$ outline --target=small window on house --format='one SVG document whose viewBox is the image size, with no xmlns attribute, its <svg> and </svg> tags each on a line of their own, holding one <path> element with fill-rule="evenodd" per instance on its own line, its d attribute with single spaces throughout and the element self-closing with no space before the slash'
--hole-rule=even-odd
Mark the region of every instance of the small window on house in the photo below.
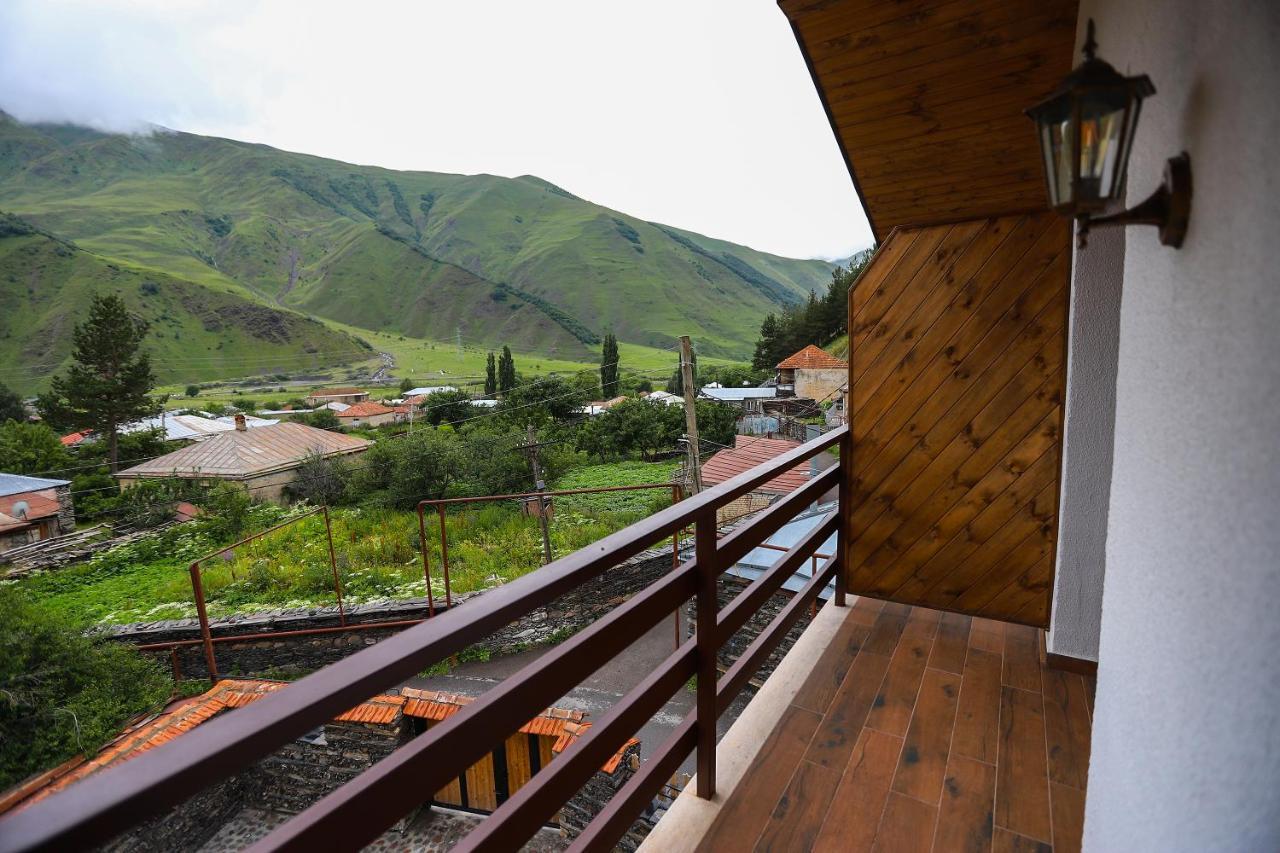
<svg viewBox="0 0 1280 853">
<path fill-rule="evenodd" d="M 327 745 L 327 741 L 324 727 L 320 726 L 308 732 L 297 738 L 298 742 L 310 745 L 321 746 Z"/>
</svg>

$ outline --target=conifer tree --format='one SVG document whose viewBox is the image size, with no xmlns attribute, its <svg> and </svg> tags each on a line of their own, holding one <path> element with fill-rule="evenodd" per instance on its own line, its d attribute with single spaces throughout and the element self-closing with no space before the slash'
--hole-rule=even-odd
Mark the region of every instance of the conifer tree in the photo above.
<svg viewBox="0 0 1280 853">
<path fill-rule="evenodd" d="M 41 412 L 49 411 L 56 421 L 69 421 L 78 426 L 92 428 L 107 440 L 111 473 L 118 470 L 118 434 L 120 426 L 156 414 L 161 402 L 149 395 L 156 383 L 148 355 L 141 347 L 150 326 L 146 321 L 130 315 L 123 300 L 115 294 L 94 297 L 87 320 L 73 330 L 73 362 L 64 375 L 53 377 L 50 392 L 40 398 Z"/>
<path fill-rule="evenodd" d="M 496 362 L 495 354 L 491 351 L 487 355 L 484 389 L 484 393 L 487 397 L 491 397 L 497 392 L 498 388 Z"/>
<path fill-rule="evenodd" d="M 508 346 L 504 345 L 503 350 L 498 362 L 498 391 L 504 393 L 515 387 L 516 383 L 516 374 L 513 356 Z"/>
<path fill-rule="evenodd" d="M 756 344 L 752 362 L 753 369 L 763 371 L 773 370 L 779 360 L 776 356 L 778 347 L 779 325 L 776 315 L 770 312 L 765 318 L 761 326 L 759 339 Z"/>
<path fill-rule="evenodd" d="M 603 399 L 608 400 L 618 396 L 619 378 L 619 355 L 617 339 L 612 332 L 607 332 L 603 341 L 600 371 L 602 394 Z"/>
</svg>

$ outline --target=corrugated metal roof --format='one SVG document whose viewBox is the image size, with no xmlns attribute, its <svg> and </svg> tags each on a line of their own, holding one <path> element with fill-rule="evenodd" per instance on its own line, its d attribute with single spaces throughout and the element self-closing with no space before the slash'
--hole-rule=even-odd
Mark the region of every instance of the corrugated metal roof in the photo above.
<svg viewBox="0 0 1280 853">
<path fill-rule="evenodd" d="M 819 524 L 825 515 L 836 508 L 835 502 L 818 505 L 783 525 L 777 532 L 765 539 L 765 543 L 786 549 L 790 549 Z M 755 580 L 784 556 L 784 551 L 771 548 L 757 547 L 728 569 L 730 574 L 749 580 Z M 813 561 L 805 560 L 795 573 L 784 581 L 783 587 L 792 592 L 799 592 L 812 577 Z M 834 533 L 817 548 L 817 553 L 834 555 L 838 536 Z M 834 593 L 834 579 L 818 596 L 826 599 Z M 819 567 L 826 558 L 818 558 Z"/>
<path fill-rule="evenodd" d="M 723 401 L 736 402 L 748 399 L 769 399 L 777 396 L 777 387 L 703 387 L 700 393 L 704 396 Z"/>
<path fill-rule="evenodd" d="M 786 440 L 735 435 L 735 448 L 718 451 L 702 465 L 702 479 L 704 484 L 711 485 L 721 483 L 773 459 L 799 446 L 799 443 Z M 759 487 L 756 491 L 778 494 L 788 494 L 808 482 L 810 471 L 810 463 L 805 461 Z"/>
<path fill-rule="evenodd" d="M 65 480 L 30 477 L 16 474 L 0 473 L 0 496 L 6 496 L 25 492 L 42 490 L 70 484 L 70 481 Z"/>
<path fill-rule="evenodd" d="M 809 345 L 785 359 L 776 366 L 780 369 L 848 369 L 848 363 L 829 354 L 815 345 Z"/>
<path fill-rule="evenodd" d="M 247 430 L 231 430 L 120 472 L 119 476 L 125 478 L 174 476 L 189 477 L 202 476 L 236 478 L 294 467 L 313 451 L 327 456 L 359 452 L 370 446 L 370 441 L 297 423 L 285 422 L 274 425 Z"/>
</svg>

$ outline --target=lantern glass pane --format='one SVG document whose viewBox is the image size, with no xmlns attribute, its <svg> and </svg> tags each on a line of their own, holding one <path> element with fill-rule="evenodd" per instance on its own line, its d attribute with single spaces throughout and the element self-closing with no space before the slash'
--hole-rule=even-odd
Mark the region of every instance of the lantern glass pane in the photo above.
<svg viewBox="0 0 1280 853">
<path fill-rule="evenodd" d="M 1118 174 L 1123 168 L 1121 145 L 1126 124 L 1128 101 L 1121 92 L 1110 91 L 1089 94 L 1082 98 L 1080 106 L 1080 128 L 1081 138 L 1079 171 L 1080 181 L 1078 202 L 1100 202 L 1112 198 L 1118 186 Z"/>
<path fill-rule="evenodd" d="M 1045 162 L 1051 206 L 1072 202 L 1073 174 L 1073 155 L 1072 126 L 1069 120 L 1045 121 L 1041 124 L 1042 142 L 1042 150 Z"/>
</svg>

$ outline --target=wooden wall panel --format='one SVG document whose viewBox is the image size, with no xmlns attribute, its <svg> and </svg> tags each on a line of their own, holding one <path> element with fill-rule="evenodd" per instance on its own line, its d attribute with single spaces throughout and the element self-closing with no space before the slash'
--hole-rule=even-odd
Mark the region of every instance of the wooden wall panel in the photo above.
<svg viewBox="0 0 1280 853">
<path fill-rule="evenodd" d="M 1055 540 L 1070 257 L 1069 224 L 1049 212 L 895 230 L 850 291 L 850 427 L 855 448 L 847 473 L 852 501 L 845 510 L 846 580 L 853 593 L 1044 627 L 1048 626 Z"/>
</svg>

